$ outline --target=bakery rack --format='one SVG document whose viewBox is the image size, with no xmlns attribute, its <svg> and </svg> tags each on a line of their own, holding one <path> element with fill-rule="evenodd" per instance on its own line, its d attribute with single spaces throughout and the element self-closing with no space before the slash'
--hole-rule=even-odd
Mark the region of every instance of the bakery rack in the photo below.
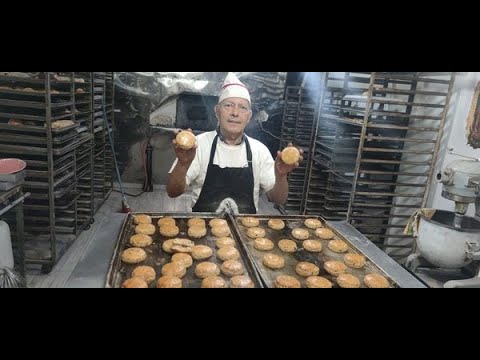
<svg viewBox="0 0 480 360">
<path fill-rule="evenodd" d="M 403 230 L 411 214 L 426 204 L 455 76 L 454 73 L 403 72 L 399 73 L 376 72 L 352 73 L 324 73 L 321 86 L 320 104 L 315 120 L 315 132 L 309 160 L 305 198 L 300 213 L 320 215 L 329 220 L 340 220 L 345 219 L 377 245 L 399 260 L 411 253 L 413 238 L 403 234 Z"/>
<path fill-rule="evenodd" d="M 26 264 L 42 265 L 42 272 L 49 272 L 53 266 L 81 232 L 91 224 L 95 210 L 93 201 L 94 137 L 93 109 L 94 105 L 94 90 L 93 73 L 55 72 L 43 72 L 39 73 L 0 73 L 0 157 L 14 157 L 22 159 L 28 163 L 24 188 L 32 194 L 25 202 L 25 242 Z M 68 124 L 59 124 L 57 120 L 67 120 Z"/>
<path fill-rule="evenodd" d="M 307 168 L 311 155 L 311 145 L 313 138 L 315 126 L 316 96 L 316 92 L 312 89 L 293 86 L 287 86 L 285 93 L 285 98 L 280 145 L 280 151 L 290 143 L 299 148 L 303 149 L 303 160 L 300 165 L 289 174 L 289 187 L 288 200 L 284 208 L 294 213 L 299 213 L 304 206 L 304 194 L 307 175 Z"/>
<path fill-rule="evenodd" d="M 113 132 L 114 100 L 114 91 L 113 72 L 93 72 L 93 88 L 94 134 L 94 140 L 95 148 L 94 155 L 95 159 L 94 178 L 94 195 L 95 209 L 98 209 L 109 196 L 113 188 L 113 157 L 111 147 L 109 143 L 109 137 L 108 132 Z"/>
</svg>

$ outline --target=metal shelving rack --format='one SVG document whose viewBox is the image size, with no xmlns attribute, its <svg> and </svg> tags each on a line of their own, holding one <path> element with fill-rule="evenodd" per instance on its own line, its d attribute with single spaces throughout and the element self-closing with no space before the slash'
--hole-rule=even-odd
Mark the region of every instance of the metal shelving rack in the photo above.
<svg viewBox="0 0 480 360">
<path fill-rule="evenodd" d="M 93 120 L 93 73 L 64 73 L 43 72 L 33 73 L 0 73 L 0 157 L 16 157 L 27 161 L 26 179 L 23 187 L 32 194 L 25 202 L 25 264 L 40 264 L 43 272 L 48 272 L 77 237 L 92 222 L 95 209 L 93 199 L 93 153 L 94 149 Z M 71 123 L 57 128 L 57 120 L 66 120 Z"/>
<path fill-rule="evenodd" d="M 403 230 L 411 214 L 417 209 L 425 206 L 437 157 L 454 80 L 454 73 L 395 73 L 376 72 L 372 73 L 325 73 L 316 121 L 315 139 L 311 150 L 314 155 L 311 159 L 306 183 L 304 207 L 300 210 L 305 214 L 319 214 L 330 220 L 347 220 L 378 246 L 400 260 L 410 253 L 413 243 L 411 237 L 404 235 Z"/>
<path fill-rule="evenodd" d="M 94 202 L 95 210 L 99 208 L 108 197 L 113 189 L 113 157 L 109 140 L 109 131 L 113 140 L 114 106 L 114 91 L 113 72 L 93 72 L 93 100 L 94 122 L 94 140 L 95 145 L 94 156 L 94 179 L 93 183 L 94 189 Z"/>
<path fill-rule="evenodd" d="M 326 220 L 341 220 L 347 217 L 348 206 L 351 189 L 351 180 L 355 167 L 355 156 L 358 151 L 359 135 L 358 123 L 352 119 L 345 118 L 341 111 L 345 92 L 348 87 L 348 80 L 341 79 L 330 73 L 326 73 L 323 79 L 319 110 L 317 116 L 315 141 L 312 145 L 313 158 L 309 173 L 306 194 L 304 213 L 309 214 L 321 213 Z"/>
<path fill-rule="evenodd" d="M 304 152 L 303 155 L 304 160 L 299 167 L 293 170 L 289 175 L 289 190 L 287 203 L 285 209 L 298 214 L 304 206 L 304 195 L 307 173 L 307 168 L 310 161 L 311 153 L 311 145 L 314 138 L 316 102 L 316 92 L 312 89 L 305 88 L 294 86 L 290 86 L 286 88 L 285 96 L 284 113 L 282 121 L 282 127 L 280 145 L 280 150 L 286 147 L 290 143 L 297 147 L 302 148 Z"/>
<path fill-rule="evenodd" d="M 83 229 L 87 229 L 92 222 L 95 211 L 94 207 L 93 192 L 94 141 L 93 134 L 93 75 L 89 72 L 81 72 L 74 75 L 79 79 L 83 79 L 83 83 L 79 84 L 75 83 L 75 90 L 74 94 L 75 100 L 75 121 L 79 123 L 78 132 L 83 136 L 88 136 L 88 140 L 76 149 L 77 177 L 77 190 L 79 194 L 77 202 L 77 236 Z"/>
<path fill-rule="evenodd" d="M 115 124 L 114 119 L 114 103 L 115 99 L 114 94 L 115 94 L 114 81 L 114 72 L 106 72 L 105 75 L 105 109 L 108 126 L 108 130 L 110 134 L 112 141 L 114 140 L 114 128 Z M 109 145 L 109 141 L 108 134 L 106 134 L 105 142 L 108 144 L 105 157 L 105 188 L 104 199 L 107 199 L 111 193 L 113 189 L 114 175 L 114 163 L 112 149 Z"/>
</svg>

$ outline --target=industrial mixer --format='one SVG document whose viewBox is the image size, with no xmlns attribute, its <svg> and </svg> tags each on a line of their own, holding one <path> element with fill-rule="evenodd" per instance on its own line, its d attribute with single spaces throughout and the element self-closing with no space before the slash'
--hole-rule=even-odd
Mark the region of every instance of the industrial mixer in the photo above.
<svg viewBox="0 0 480 360">
<path fill-rule="evenodd" d="M 443 271 L 447 280 L 442 286 L 446 288 L 457 287 L 480 287 L 480 239 L 480 160 L 456 160 L 447 165 L 444 170 L 437 174 L 437 180 L 443 184 L 442 197 L 454 201 L 454 211 L 436 210 L 431 218 L 423 214 L 420 217 L 416 242 L 416 251 L 407 258 L 406 266 L 413 272 L 422 267 Z M 475 217 L 466 215 L 470 203 L 475 203 Z"/>
</svg>

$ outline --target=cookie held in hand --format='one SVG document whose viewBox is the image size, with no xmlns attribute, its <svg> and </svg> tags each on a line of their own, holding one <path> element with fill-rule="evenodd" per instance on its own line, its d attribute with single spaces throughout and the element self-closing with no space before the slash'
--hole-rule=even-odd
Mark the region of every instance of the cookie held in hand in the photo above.
<svg viewBox="0 0 480 360">
<path fill-rule="evenodd" d="M 290 146 L 282 150 L 281 155 L 282 160 L 285 164 L 292 165 L 298 162 L 300 158 L 300 153 L 299 151 L 296 147 Z"/>
<path fill-rule="evenodd" d="M 194 134 L 192 132 L 188 131 L 181 131 L 176 135 L 176 139 L 177 146 L 184 150 L 188 150 L 194 147 L 196 143 L 196 138 Z"/>
</svg>

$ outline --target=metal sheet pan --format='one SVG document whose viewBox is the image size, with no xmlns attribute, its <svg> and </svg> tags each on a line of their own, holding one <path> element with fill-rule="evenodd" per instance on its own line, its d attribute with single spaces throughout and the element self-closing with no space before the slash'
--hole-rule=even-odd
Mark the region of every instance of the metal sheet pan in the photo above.
<svg viewBox="0 0 480 360">
<path fill-rule="evenodd" d="M 156 280 L 151 283 L 149 287 L 156 288 L 156 282 L 161 275 L 161 270 L 162 266 L 171 261 L 172 254 L 165 253 L 161 247 L 162 243 L 169 238 L 161 236 L 158 231 L 158 227 L 157 223 L 160 217 L 166 216 L 170 216 L 174 217 L 179 228 L 180 232 L 176 237 L 192 239 L 198 245 L 206 245 L 212 248 L 213 254 L 210 258 L 203 260 L 194 260 L 193 265 L 188 268 L 186 274 L 182 279 L 183 288 L 200 288 L 202 280 L 196 277 L 194 273 L 196 264 L 205 261 L 213 262 L 220 266 L 223 262 L 216 257 L 216 237 L 212 235 L 207 221 L 220 216 L 212 213 L 153 213 L 144 212 L 140 213 L 131 213 L 125 219 L 115 246 L 114 251 L 107 276 L 105 287 L 110 288 L 120 288 L 123 281 L 130 277 L 133 270 L 136 266 L 143 265 L 152 266 L 156 272 Z M 152 237 L 154 241 L 153 244 L 145 248 L 147 255 L 147 259 L 139 264 L 132 265 L 126 264 L 121 261 L 121 255 L 124 250 L 130 247 L 129 240 L 131 236 L 135 234 L 134 229 L 133 214 L 146 214 L 152 216 L 152 222 L 156 227 L 156 232 Z M 232 237 L 237 243 L 236 247 L 239 251 L 241 255 L 240 261 L 242 262 L 246 271 L 245 275 L 248 275 L 254 283 L 255 287 L 264 287 L 257 272 L 248 257 L 243 247 L 239 242 L 238 236 L 235 232 L 231 219 L 224 217 L 227 221 L 230 227 L 232 233 Z M 207 223 L 207 235 L 200 239 L 193 239 L 187 235 L 187 220 L 193 217 L 202 217 Z M 226 282 L 228 288 L 230 278 L 222 274 L 220 275 Z"/>
<path fill-rule="evenodd" d="M 376 273 L 385 276 L 389 281 L 390 287 L 395 288 L 400 286 L 388 275 L 384 272 L 367 256 L 357 248 L 345 237 L 335 229 L 328 224 L 322 217 L 310 215 L 305 216 L 301 215 L 279 215 L 275 216 L 255 215 L 237 215 L 232 217 L 234 225 L 243 244 L 259 273 L 265 287 L 273 288 L 276 277 L 280 275 L 289 275 L 298 279 L 303 287 L 306 287 L 305 282 L 305 278 L 299 275 L 295 272 L 295 268 L 298 262 L 309 262 L 314 264 L 319 267 L 320 271 L 319 275 L 328 279 L 332 282 L 335 289 L 339 287 L 336 281 L 336 277 L 329 274 L 325 271 L 323 266 L 325 261 L 335 260 L 343 262 L 343 258 L 346 253 L 352 253 L 361 254 L 366 257 L 366 265 L 361 269 L 354 269 L 347 266 L 347 273 L 354 275 L 360 279 L 362 288 L 366 287 L 363 282 L 363 277 L 368 273 Z M 349 250 L 345 253 L 336 253 L 327 248 L 329 240 L 321 240 L 315 235 L 315 231 L 304 226 L 305 219 L 317 219 L 321 221 L 324 227 L 334 231 L 334 239 L 340 239 L 347 243 Z M 270 251 L 259 251 L 253 247 L 254 239 L 249 238 L 246 233 L 248 228 L 242 225 L 241 220 L 245 217 L 252 217 L 257 218 L 260 222 L 259 227 L 265 229 L 266 233 L 265 237 L 273 241 L 275 245 L 274 249 Z M 291 236 L 291 231 L 296 228 L 302 228 L 308 230 L 310 234 L 309 239 L 322 241 L 322 251 L 318 253 L 306 251 L 302 246 L 303 241 L 297 240 Z M 265 267 L 262 263 L 263 256 L 267 253 L 272 253 L 283 256 L 285 260 L 285 267 L 276 271 Z M 296 253 L 285 253 L 280 250 L 278 246 L 278 241 L 284 239 L 289 239 L 295 241 L 298 247 Z M 282 219 L 286 225 L 283 230 L 274 230 L 268 227 L 267 223 L 269 219 Z"/>
</svg>

